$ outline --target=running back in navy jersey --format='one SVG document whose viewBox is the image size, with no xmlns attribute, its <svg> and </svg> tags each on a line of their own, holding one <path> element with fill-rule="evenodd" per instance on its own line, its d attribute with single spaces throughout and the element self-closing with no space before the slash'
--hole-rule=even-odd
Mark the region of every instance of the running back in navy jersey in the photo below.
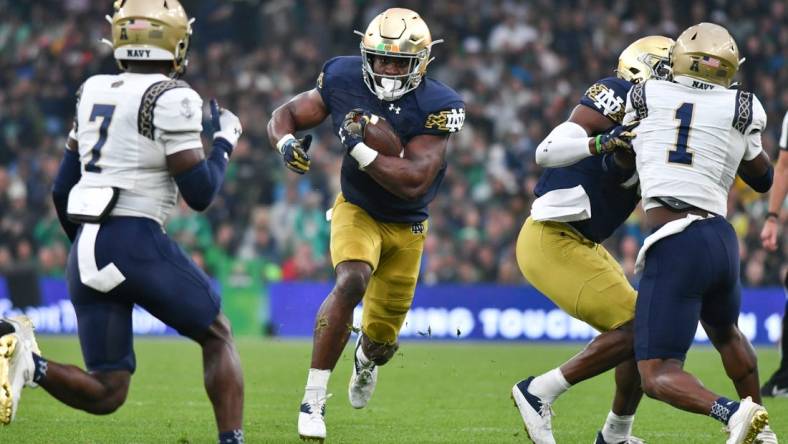
<svg viewBox="0 0 788 444">
<path fill-rule="evenodd" d="M 591 206 L 591 219 L 570 223 L 588 239 L 598 243 L 606 239 L 626 220 L 637 205 L 640 199 L 636 181 L 632 179 L 632 174 L 627 174 L 614 166 L 612 155 L 588 157 L 571 166 L 545 169 L 536 186 L 535 193 L 538 198 L 551 190 L 571 188 L 581 184 L 589 198 Z M 600 80 L 592 85 L 581 98 L 580 104 L 591 108 L 609 118 L 611 127 L 621 123 L 625 112 L 626 96 L 633 83 L 614 77 L 609 77 Z"/>
<path fill-rule="evenodd" d="M 334 132 L 338 132 L 346 114 L 354 108 L 362 108 L 385 118 L 397 133 L 405 146 L 411 138 L 420 135 L 447 135 L 461 130 L 465 116 L 465 106 L 460 96 L 450 88 L 433 79 L 425 78 L 419 87 L 395 101 L 382 101 L 370 92 L 363 80 L 361 56 L 344 56 L 334 58 L 325 63 L 317 82 L 317 88 L 331 116 Z M 384 222 L 422 222 L 428 218 L 427 206 L 434 198 L 445 174 L 446 164 L 441 168 L 426 194 L 415 201 L 405 200 L 387 191 L 367 174 L 359 169 L 357 161 L 352 156 L 344 156 L 341 172 L 341 188 L 346 200 L 364 209 L 375 219 Z"/>
</svg>

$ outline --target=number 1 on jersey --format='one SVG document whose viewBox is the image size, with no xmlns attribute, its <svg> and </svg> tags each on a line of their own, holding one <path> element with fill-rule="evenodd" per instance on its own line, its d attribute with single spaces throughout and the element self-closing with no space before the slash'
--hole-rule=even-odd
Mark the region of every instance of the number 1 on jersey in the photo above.
<svg viewBox="0 0 788 444">
<path fill-rule="evenodd" d="M 673 163 L 677 163 L 687 165 L 692 165 L 693 154 L 688 152 L 687 145 L 689 136 L 690 126 L 692 120 L 694 105 L 693 103 L 684 103 L 675 111 L 675 119 L 680 121 L 676 143 L 675 150 L 669 150 L 668 155 L 668 162 Z"/>
<path fill-rule="evenodd" d="M 85 166 L 85 170 L 89 172 L 100 173 L 102 168 L 96 165 L 101 155 L 101 150 L 107 139 L 108 128 L 111 122 L 115 109 L 115 105 L 95 104 L 90 115 L 89 121 L 93 122 L 100 116 L 102 119 L 99 129 L 99 138 L 91 150 L 92 158 Z"/>
</svg>

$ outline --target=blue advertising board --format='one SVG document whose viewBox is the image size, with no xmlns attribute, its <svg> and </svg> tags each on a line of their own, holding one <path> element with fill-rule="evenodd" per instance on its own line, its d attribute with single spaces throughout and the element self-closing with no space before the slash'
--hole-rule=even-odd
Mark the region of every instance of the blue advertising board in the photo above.
<svg viewBox="0 0 788 444">
<path fill-rule="evenodd" d="M 588 325 L 567 315 L 531 286 L 470 285 L 418 286 L 415 299 L 401 332 L 401 337 L 419 340 L 432 339 L 459 340 L 527 340 L 550 341 L 586 341 L 599 334 Z M 293 283 L 274 283 L 269 287 L 271 323 L 279 336 L 290 337 L 311 337 L 315 315 L 320 305 L 333 286 L 329 283 Z M 781 332 L 781 316 L 786 302 L 782 288 L 744 289 L 739 325 L 744 334 L 754 343 L 767 344 L 778 342 Z M 699 329 L 695 338 L 697 342 L 709 342 L 703 330 Z M 361 313 L 360 307 L 354 312 L 354 325 L 358 326 Z"/>
</svg>

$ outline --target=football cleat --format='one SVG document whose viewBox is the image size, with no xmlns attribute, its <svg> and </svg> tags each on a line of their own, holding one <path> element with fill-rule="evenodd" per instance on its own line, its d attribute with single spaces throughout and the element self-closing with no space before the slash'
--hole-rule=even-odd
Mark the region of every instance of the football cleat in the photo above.
<svg viewBox="0 0 788 444">
<path fill-rule="evenodd" d="M 528 388 L 534 377 L 529 377 L 514 385 L 512 389 L 512 398 L 519 411 L 525 426 L 525 431 L 533 443 L 538 444 L 555 444 L 555 440 L 552 433 L 552 428 L 551 419 L 554 414 L 551 407 L 550 403 L 544 401 L 528 392 Z"/>
<path fill-rule="evenodd" d="M 778 444 L 778 440 L 776 435 L 770 428 L 768 423 L 763 429 L 757 436 L 755 440 L 755 444 Z"/>
<path fill-rule="evenodd" d="M 305 441 L 324 442 L 326 435 L 325 412 L 326 408 L 325 403 L 331 396 L 330 394 L 325 396 L 317 396 L 310 400 L 301 404 L 298 420 L 298 430 L 300 438 Z"/>
<path fill-rule="evenodd" d="M 359 333 L 356 343 L 354 354 L 354 362 L 348 388 L 348 394 L 350 403 L 353 408 L 360 409 L 365 407 L 373 395 L 376 386 L 378 374 L 378 366 L 372 363 L 366 366 L 362 365 L 358 360 L 356 355 L 361 344 L 362 335 Z"/>
<path fill-rule="evenodd" d="M 32 334 L 32 324 L 25 316 L 11 320 L 4 320 L 14 325 L 16 331 L 0 337 L 0 423 L 7 425 L 11 423 L 15 417 L 22 391 L 24 386 L 34 386 L 33 377 L 35 370 L 31 346 L 36 344 Z"/>
<path fill-rule="evenodd" d="M 621 440 L 610 441 L 606 441 L 601 431 L 598 431 L 594 444 L 645 444 L 645 441 L 639 438 L 632 436 L 630 436 Z"/>
<path fill-rule="evenodd" d="M 725 444 L 754 444 L 758 435 L 763 431 L 768 424 L 768 414 L 765 408 L 758 404 L 752 402 L 750 396 L 741 401 L 738 410 L 729 418 L 727 427 L 725 429 L 729 436 Z"/>
<path fill-rule="evenodd" d="M 788 398 L 788 377 L 781 375 L 777 379 L 776 376 L 778 375 L 775 375 L 767 381 L 761 388 L 761 395 L 765 397 L 779 397 Z"/>
</svg>

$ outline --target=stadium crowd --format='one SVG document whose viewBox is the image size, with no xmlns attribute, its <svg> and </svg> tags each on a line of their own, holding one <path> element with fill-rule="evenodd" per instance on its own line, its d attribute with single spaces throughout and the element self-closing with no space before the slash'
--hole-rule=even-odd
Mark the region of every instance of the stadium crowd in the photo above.
<svg viewBox="0 0 788 444">
<path fill-rule="evenodd" d="M 265 126 L 272 110 L 290 96 L 312 87 L 324 61 L 336 55 L 358 55 L 358 37 L 351 31 L 364 28 L 377 12 L 394 5 L 418 10 L 430 26 L 434 38 L 446 40 L 432 50 L 436 59 L 427 73 L 462 92 L 467 104 L 466 128 L 450 142 L 449 168 L 440 193 L 433 204 L 421 278 L 427 284 L 446 281 L 516 283 L 524 281 L 514 258 L 515 239 L 528 213 L 540 171 L 534 162 L 534 147 L 556 125 L 564 120 L 590 82 L 612 74 L 619 52 L 637 37 L 656 33 L 674 37 L 687 26 L 707 19 L 729 27 L 746 59 L 739 78 L 743 87 L 756 93 L 766 108 L 770 124 L 762 140 L 770 156 L 776 159 L 779 123 L 788 107 L 788 74 L 788 35 L 786 3 L 765 0 L 628 2 L 623 0 L 535 1 L 437 0 L 431 2 L 370 0 L 239 0 L 233 1 L 181 0 L 186 9 L 196 20 L 186 79 L 204 98 L 216 97 L 241 117 L 245 132 L 231 162 L 221 196 L 205 214 L 196 213 L 181 205 L 166 228 L 211 275 L 230 280 L 327 280 L 332 274 L 328 248 L 329 226 L 324 217 L 339 189 L 339 167 L 344 150 L 326 124 L 316 131 L 311 172 L 302 177 L 288 171 L 266 140 Z M 110 0 L 39 0 L 34 2 L 0 1 L 0 271 L 23 267 L 37 269 L 41 275 L 63 275 L 68 247 L 50 201 L 50 190 L 74 113 L 74 93 L 85 78 L 99 72 L 117 72 L 109 46 L 100 43 L 110 29 L 103 15 L 112 13 Z M 738 185 L 731 195 L 729 217 L 741 238 L 742 280 L 749 286 L 779 285 L 785 269 L 786 236 L 778 254 L 767 254 L 760 246 L 759 233 L 766 210 L 765 199 Z M 632 277 L 636 252 L 646 234 L 639 211 L 606 244 Z"/>
</svg>

